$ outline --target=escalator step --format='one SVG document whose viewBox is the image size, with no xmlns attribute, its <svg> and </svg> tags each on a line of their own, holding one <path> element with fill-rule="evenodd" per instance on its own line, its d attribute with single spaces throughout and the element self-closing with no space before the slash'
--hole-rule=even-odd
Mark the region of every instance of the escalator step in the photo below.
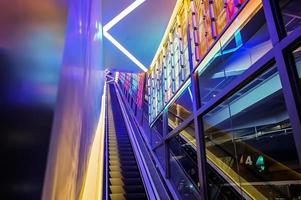
<svg viewBox="0 0 301 200">
<path fill-rule="evenodd" d="M 135 158 L 129 157 L 128 156 L 126 157 L 113 156 L 109 158 L 109 163 L 113 163 L 111 164 L 116 165 L 116 162 L 120 162 L 118 163 L 123 164 L 126 166 L 132 166 L 130 165 L 136 166 L 136 163 Z"/>
<path fill-rule="evenodd" d="M 127 194 L 132 193 L 143 193 L 144 191 L 144 187 L 139 183 L 136 185 L 126 185 L 124 186 L 124 190 L 125 190 Z"/>
<path fill-rule="evenodd" d="M 120 162 L 121 165 L 128 166 L 136 165 L 136 161 L 122 160 Z"/>
<path fill-rule="evenodd" d="M 140 176 L 139 172 L 121 172 L 122 176 L 125 178 L 135 178 Z"/>
<path fill-rule="evenodd" d="M 122 178 L 123 177 L 121 173 L 122 172 L 114 171 L 110 171 L 109 174 L 111 178 Z"/>
<path fill-rule="evenodd" d="M 120 166 L 120 164 L 118 160 L 109 160 L 109 164 L 113 166 Z"/>
<path fill-rule="evenodd" d="M 114 165 L 116 166 L 109 166 L 110 171 L 122 171 L 122 168 L 120 166 Z"/>
<path fill-rule="evenodd" d="M 124 166 L 120 165 L 122 166 L 116 165 L 113 165 L 109 166 L 110 171 L 118 171 L 123 172 L 121 171 L 130 172 L 136 172 L 138 171 L 138 167 L 136 165 L 132 166 Z"/>
<path fill-rule="evenodd" d="M 142 179 L 139 177 L 135 177 L 137 178 L 131 178 L 123 179 L 124 184 L 127 185 L 135 185 L 137 183 L 142 183 Z"/>
<path fill-rule="evenodd" d="M 132 166 L 121 166 L 121 169 L 125 171 L 134 171 L 132 170 L 137 171 L 138 171 L 138 166 L 136 165 Z"/>
<path fill-rule="evenodd" d="M 122 194 L 126 193 L 125 192 L 124 188 L 123 187 L 123 186 L 118 185 L 120 186 L 112 186 L 111 184 L 110 189 L 110 193 L 113 194 L 117 194 L 115 193 L 119 194 L 117 193 Z"/>
<path fill-rule="evenodd" d="M 109 181 L 110 179 L 110 184 L 113 185 L 122 185 L 123 187 L 124 184 L 122 178 L 110 178 Z"/>
<path fill-rule="evenodd" d="M 142 200 L 147 198 L 144 187 L 139 170 L 135 156 L 128 133 L 126 125 L 123 119 L 115 91 L 112 85 L 109 85 L 110 89 L 110 100 L 111 104 L 108 116 L 109 116 L 108 123 L 109 128 L 108 143 L 109 165 L 109 184 L 110 199 L 112 200 L 137 199 Z M 116 124 L 114 123 L 119 122 Z"/>
<path fill-rule="evenodd" d="M 123 195 L 125 194 L 110 194 L 110 199 L 113 200 L 126 200 L 125 196 Z"/>
<path fill-rule="evenodd" d="M 133 193 L 129 194 L 126 194 L 125 197 L 126 199 L 133 200 L 145 200 L 143 199 L 147 200 L 147 197 L 145 193 Z"/>
</svg>

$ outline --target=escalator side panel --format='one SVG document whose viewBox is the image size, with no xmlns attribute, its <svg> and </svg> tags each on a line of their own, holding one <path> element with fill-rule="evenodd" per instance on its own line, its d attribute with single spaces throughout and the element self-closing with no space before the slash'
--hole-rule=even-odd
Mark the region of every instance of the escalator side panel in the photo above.
<svg viewBox="0 0 301 200">
<path fill-rule="evenodd" d="M 120 106 L 117 98 L 115 89 L 113 84 L 109 84 L 108 112 L 108 141 L 109 163 L 109 193 L 110 199 L 147 199 L 147 197 L 134 154 L 128 134 L 124 120 L 122 115 Z"/>
</svg>

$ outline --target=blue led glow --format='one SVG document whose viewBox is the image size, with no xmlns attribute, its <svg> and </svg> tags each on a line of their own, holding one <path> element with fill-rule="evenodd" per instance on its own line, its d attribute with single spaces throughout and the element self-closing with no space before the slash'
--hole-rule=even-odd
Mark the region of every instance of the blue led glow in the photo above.
<svg viewBox="0 0 301 200">
<path fill-rule="evenodd" d="M 243 43 L 240 30 L 237 30 L 234 35 L 235 43 L 236 43 L 236 47 L 229 49 L 223 50 L 215 55 L 214 57 L 218 57 L 224 55 L 235 52 L 236 51 L 241 47 L 243 46 Z"/>
</svg>

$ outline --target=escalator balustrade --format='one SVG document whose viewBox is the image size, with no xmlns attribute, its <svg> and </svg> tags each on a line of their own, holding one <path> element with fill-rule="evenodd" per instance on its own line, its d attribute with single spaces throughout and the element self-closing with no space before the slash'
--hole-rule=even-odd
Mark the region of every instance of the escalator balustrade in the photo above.
<svg viewBox="0 0 301 200">
<path fill-rule="evenodd" d="M 136 160 L 131 144 L 126 126 L 124 121 L 119 103 L 117 97 L 114 85 L 109 84 L 108 109 L 108 141 L 109 163 L 109 199 L 114 200 L 125 200 L 123 199 L 136 200 L 134 199 L 140 200 L 147 199 L 147 197 L 143 183 Z"/>
</svg>

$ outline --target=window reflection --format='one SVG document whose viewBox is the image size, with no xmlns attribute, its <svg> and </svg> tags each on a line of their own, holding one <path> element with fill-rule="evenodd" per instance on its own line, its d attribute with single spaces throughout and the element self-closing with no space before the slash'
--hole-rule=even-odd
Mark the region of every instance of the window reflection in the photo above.
<svg viewBox="0 0 301 200">
<path fill-rule="evenodd" d="M 195 149 L 195 139 L 194 124 L 192 121 L 185 129 L 171 139 L 168 144 L 169 145 L 171 158 L 170 161 L 171 169 L 171 179 L 176 186 L 181 195 L 185 199 L 198 199 L 198 194 L 197 189 L 199 185 L 198 172 L 197 157 Z M 180 167 L 181 173 L 178 172 Z"/>
<path fill-rule="evenodd" d="M 181 165 L 184 169 L 187 174 L 193 181 L 195 185 L 198 185 L 198 173 L 197 160 L 196 153 L 194 149 L 195 140 L 194 123 L 192 122 L 178 135 L 177 135 L 171 139 L 169 143 L 171 152 L 174 157 L 175 155 L 175 158 Z"/>
<path fill-rule="evenodd" d="M 301 89 L 301 46 L 299 47 L 295 50 L 293 51 L 293 55 L 295 60 L 295 64 L 297 69 L 299 80 L 299 84 Z"/>
<path fill-rule="evenodd" d="M 159 162 L 162 168 L 165 170 L 166 168 L 165 161 L 166 163 L 165 158 L 165 146 L 163 145 L 159 147 L 154 150 L 154 151 Z"/>
<path fill-rule="evenodd" d="M 173 129 L 175 128 L 190 116 L 193 110 L 192 96 L 192 92 L 191 85 L 189 85 L 183 92 L 180 97 L 177 98 L 171 105 L 168 109 L 168 122 L 169 126 Z"/>
<path fill-rule="evenodd" d="M 161 143 L 163 135 L 163 119 L 162 114 L 155 122 L 151 129 L 152 130 L 151 137 L 151 146 L 154 147 L 155 147 Z"/>
<path fill-rule="evenodd" d="M 187 176 L 184 172 L 182 168 L 178 165 L 178 163 L 173 155 L 170 155 L 170 178 L 171 182 L 174 187 L 177 194 L 180 198 L 180 199 L 187 200 L 196 200 L 201 199 L 200 195 L 198 192 L 198 191 L 192 182 Z"/>
<path fill-rule="evenodd" d="M 293 132 L 287 112 L 282 91 L 280 79 L 276 67 L 272 67 L 253 81 L 203 117 L 205 133 L 206 149 L 206 154 L 208 162 L 212 167 L 221 170 L 221 175 L 231 180 L 231 184 L 235 184 L 241 187 L 242 192 L 254 199 L 296 199 L 300 198 L 301 184 L 300 186 L 301 175 L 301 171 L 293 137 Z"/>
<path fill-rule="evenodd" d="M 220 42 L 216 44 L 214 49 L 215 55 L 209 55 L 211 60 L 207 62 L 207 60 L 203 63 L 208 62 L 203 67 L 202 63 L 199 68 L 199 86 L 202 105 L 203 105 L 214 97 L 227 86 L 230 82 L 241 74 L 246 70 L 260 58 L 271 49 L 272 45 L 270 39 L 263 10 L 260 3 L 256 13 L 249 13 L 250 15 L 245 23 L 241 24 L 238 18 L 234 23 L 242 27 L 237 28 L 233 35 L 228 39 L 221 38 Z"/>
<path fill-rule="evenodd" d="M 288 34 L 292 32 L 294 30 L 299 26 L 301 25 L 301 5 L 300 0 L 278 0 L 281 9 L 281 13 L 282 15 L 285 28 Z"/>
<path fill-rule="evenodd" d="M 153 126 L 152 125 L 152 130 L 156 133 L 162 136 L 163 136 L 163 116 L 161 115 L 155 122 Z"/>
</svg>

